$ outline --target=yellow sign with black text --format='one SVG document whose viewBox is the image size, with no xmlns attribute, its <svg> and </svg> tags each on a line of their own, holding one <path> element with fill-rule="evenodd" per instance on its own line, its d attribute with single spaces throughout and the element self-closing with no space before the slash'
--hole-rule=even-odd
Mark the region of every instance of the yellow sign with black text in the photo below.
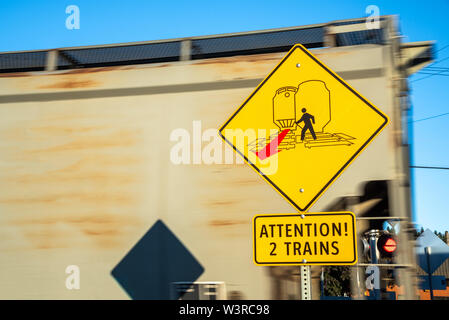
<svg viewBox="0 0 449 320">
<path fill-rule="evenodd" d="M 307 211 L 313 204 L 361 152 L 381 131 L 388 123 L 388 117 L 300 44 L 294 46 L 278 65 L 260 84 L 219 130 L 220 135 L 229 145 L 291 204 L 300 211 Z"/>
<path fill-rule="evenodd" d="M 255 264 L 261 265 L 351 265 L 357 263 L 357 251 L 355 217 L 352 212 L 319 212 L 315 213 L 307 213 L 295 215 L 289 214 L 256 215 L 253 219 L 253 256 Z"/>
</svg>

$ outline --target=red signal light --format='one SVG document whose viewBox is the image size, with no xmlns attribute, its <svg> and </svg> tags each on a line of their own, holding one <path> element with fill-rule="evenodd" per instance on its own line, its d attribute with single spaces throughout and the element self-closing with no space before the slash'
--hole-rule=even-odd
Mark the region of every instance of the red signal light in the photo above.
<svg viewBox="0 0 449 320">
<path fill-rule="evenodd" d="M 396 250 L 397 246 L 396 241 L 392 238 L 388 238 L 383 246 L 384 251 L 389 253 L 393 253 Z"/>
<path fill-rule="evenodd" d="M 379 237 L 377 244 L 377 247 L 382 258 L 391 258 L 397 249 L 397 242 L 394 236 L 390 234 L 384 234 Z"/>
</svg>

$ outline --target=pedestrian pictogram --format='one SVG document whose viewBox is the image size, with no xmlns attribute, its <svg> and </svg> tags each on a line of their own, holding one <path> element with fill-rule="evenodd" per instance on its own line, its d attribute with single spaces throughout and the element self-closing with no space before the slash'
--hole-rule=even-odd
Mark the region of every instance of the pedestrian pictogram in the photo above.
<svg viewBox="0 0 449 320">
<path fill-rule="evenodd" d="M 255 264 L 260 265 L 351 265 L 356 263 L 357 255 L 355 217 L 352 212 L 320 212 L 298 215 L 286 214 L 258 215 L 253 218 L 253 256 Z"/>
<path fill-rule="evenodd" d="M 301 141 L 304 141 L 305 136 L 305 132 L 306 133 L 308 129 L 314 140 L 317 140 L 316 135 L 312 124 L 311 121 L 315 124 L 315 120 L 314 116 L 309 114 L 306 111 L 308 110 L 305 108 L 302 109 L 303 115 L 296 123 L 298 125 L 302 122 L 304 122 L 304 127 L 302 128 L 301 135 Z"/>
<path fill-rule="evenodd" d="M 221 136 L 238 153 L 268 182 L 299 211 L 307 211 L 312 205 L 361 152 L 381 131 L 388 124 L 388 117 L 376 107 L 320 61 L 301 45 L 295 45 L 279 64 L 255 90 L 219 130 Z"/>
</svg>

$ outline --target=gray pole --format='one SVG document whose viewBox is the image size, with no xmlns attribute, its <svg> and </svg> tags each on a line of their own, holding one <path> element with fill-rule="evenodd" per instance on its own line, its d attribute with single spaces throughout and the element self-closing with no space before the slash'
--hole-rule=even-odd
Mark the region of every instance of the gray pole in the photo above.
<svg viewBox="0 0 449 320">
<path fill-rule="evenodd" d="M 398 246 L 395 259 L 398 264 L 416 266 L 416 258 L 413 251 L 414 241 L 411 231 L 412 227 L 411 189 L 410 168 L 410 150 L 408 142 L 401 139 L 398 133 L 398 138 L 394 143 L 394 148 L 396 156 L 395 169 L 397 177 L 391 180 L 389 184 L 392 188 L 389 188 L 390 210 L 394 215 L 406 220 L 400 220 L 400 231 L 397 236 L 398 238 Z M 389 76 L 394 85 L 393 105 L 397 116 L 392 117 L 392 122 L 391 126 L 400 133 L 404 133 L 401 114 L 410 106 L 405 98 L 409 95 L 407 80 L 407 69 L 403 67 L 401 48 L 401 36 L 398 30 L 398 16 L 392 16 L 385 21 L 386 33 L 390 50 L 391 68 L 388 68 Z M 403 289 L 404 295 L 398 299 L 413 300 L 417 298 L 416 273 L 411 267 L 397 269 L 398 277 Z"/>
<path fill-rule="evenodd" d="M 302 265 L 300 266 L 301 280 L 301 300 L 312 300 L 312 295 L 310 273 L 310 266 Z"/>
<path fill-rule="evenodd" d="M 377 230 L 370 230 L 368 234 L 369 234 L 369 242 L 371 258 L 371 263 L 377 266 L 378 262 L 377 240 L 379 236 L 379 231 Z M 380 293 L 378 288 L 374 288 L 373 291 L 375 300 L 380 300 Z"/>
<path fill-rule="evenodd" d="M 430 267 L 430 263 L 431 247 L 426 247 L 424 248 L 425 252 L 427 261 L 427 269 L 429 282 L 430 298 L 432 300 L 434 299 L 433 295 L 432 280 L 432 275 Z"/>
<path fill-rule="evenodd" d="M 322 266 L 321 270 L 320 279 L 320 287 L 321 297 L 324 297 L 324 270 Z"/>
</svg>

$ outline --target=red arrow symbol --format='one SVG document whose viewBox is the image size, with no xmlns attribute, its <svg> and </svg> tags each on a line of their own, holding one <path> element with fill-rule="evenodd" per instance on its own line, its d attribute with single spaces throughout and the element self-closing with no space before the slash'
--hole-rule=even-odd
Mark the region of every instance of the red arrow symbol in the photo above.
<svg viewBox="0 0 449 320">
<path fill-rule="evenodd" d="M 279 145 L 291 129 L 284 129 L 282 132 L 265 146 L 262 150 L 258 151 L 252 151 L 262 160 L 263 160 L 281 151 L 283 151 L 277 149 Z"/>
</svg>

